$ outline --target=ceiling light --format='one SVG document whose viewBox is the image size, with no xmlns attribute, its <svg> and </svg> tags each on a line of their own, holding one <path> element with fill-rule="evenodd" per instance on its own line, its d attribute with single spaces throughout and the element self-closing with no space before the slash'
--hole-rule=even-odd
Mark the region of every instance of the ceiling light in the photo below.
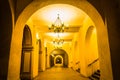
<svg viewBox="0 0 120 80">
<path fill-rule="evenodd" d="M 49 25 L 49 30 L 52 30 L 56 33 L 64 32 L 65 31 L 63 30 L 68 28 L 68 26 L 65 26 L 63 22 L 61 20 L 59 16 L 59 13 L 58 16 L 55 22 L 50 26 Z"/>
</svg>

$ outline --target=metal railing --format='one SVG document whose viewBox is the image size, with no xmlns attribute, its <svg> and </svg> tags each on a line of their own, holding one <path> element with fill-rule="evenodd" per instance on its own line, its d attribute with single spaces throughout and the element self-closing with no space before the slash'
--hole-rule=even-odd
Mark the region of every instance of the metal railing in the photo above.
<svg viewBox="0 0 120 80">
<path fill-rule="evenodd" d="M 98 57 L 97 59 L 96 59 L 92 62 L 89 64 L 88 63 L 88 67 L 89 67 L 93 64 L 97 62 L 99 59 Z"/>
</svg>

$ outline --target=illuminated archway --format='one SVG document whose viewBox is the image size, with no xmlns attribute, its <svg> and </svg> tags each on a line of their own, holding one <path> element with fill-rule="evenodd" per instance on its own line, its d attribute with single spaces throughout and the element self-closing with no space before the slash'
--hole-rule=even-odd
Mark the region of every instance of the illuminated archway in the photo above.
<svg viewBox="0 0 120 80">
<path fill-rule="evenodd" d="M 50 57 L 50 61 L 49 59 L 50 63 L 50 67 L 57 65 L 56 64 L 56 60 L 57 58 L 61 58 L 61 66 L 66 67 L 68 67 L 68 54 L 66 53 L 67 52 L 62 49 L 55 49 L 51 52 Z"/>
<path fill-rule="evenodd" d="M 63 57 L 60 55 L 56 55 L 58 56 L 55 56 L 54 62 L 55 66 L 63 66 Z"/>
<path fill-rule="evenodd" d="M 87 75 L 89 76 L 95 72 L 95 71 L 100 70 L 99 62 L 98 49 L 97 37 L 97 33 L 96 28 L 92 25 L 88 26 L 88 27 L 86 31 L 85 42 L 85 50 L 86 48 L 85 54 L 88 54 L 84 56 L 86 57 L 86 63 L 88 64 L 87 69 Z"/>
<path fill-rule="evenodd" d="M 86 33 L 85 42 L 88 43 L 90 42 L 90 39 L 94 31 L 96 31 L 95 27 L 94 26 L 90 26 L 89 28 L 88 26 L 88 29 Z"/>
<path fill-rule="evenodd" d="M 104 78 L 102 79 L 107 79 L 109 77 L 111 80 L 112 78 L 112 73 L 110 57 L 109 47 L 107 31 L 107 27 L 105 26 L 103 21 L 100 15 L 97 11 L 91 4 L 86 1 L 81 1 L 75 0 L 77 1 L 71 0 L 67 1 L 55 0 L 44 0 L 44 2 L 36 0 L 34 1 L 24 9 L 24 11 L 22 12 L 17 20 L 16 24 L 12 37 L 11 48 L 10 52 L 10 56 L 8 72 L 8 78 L 14 77 L 19 78 L 19 74 L 15 74 L 20 72 L 19 71 L 20 68 L 17 68 L 17 70 L 14 71 L 10 69 L 12 68 L 10 67 L 15 68 L 19 65 L 15 64 L 17 62 L 19 63 L 20 60 L 21 50 L 20 50 L 22 46 L 18 46 L 22 44 L 22 34 L 23 30 L 22 32 L 24 26 L 26 22 L 33 13 L 39 9 L 45 6 L 52 4 L 67 4 L 72 5 L 78 8 L 83 10 L 85 13 L 89 15 L 89 16 L 95 24 L 97 32 L 98 48 L 99 57 L 100 61 L 101 75 L 101 79 Z M 17 53 L 19 55 L 15 57 L 19 58 L 18 59 L 18 61 L 13 60 L 13 55 Z M 108 53 L 105 56 L 104 55 L 103 57 L 104 53 Z M 14 48 L 14 47 L 17 47 L 15 51 Z M 19 39 L 19 41 L 16 41 L 16 39 Z M 110 74 L 108 74 L 104 71 L 106 71 Z M 106 64 L 107 62 L 107 66 Z"/>
</svg>

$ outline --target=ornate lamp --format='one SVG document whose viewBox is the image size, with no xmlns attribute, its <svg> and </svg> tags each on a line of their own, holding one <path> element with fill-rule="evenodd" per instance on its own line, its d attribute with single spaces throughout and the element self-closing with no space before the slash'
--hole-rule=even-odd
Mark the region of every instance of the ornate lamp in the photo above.
<svg viewBox="0 0 120 80">
<path fill-rule="evenodd" d="M 50 26 L 49 25 L 49 30 L 52 30 L 52 28 L 55 33 L 64 32 L 64 29 L 67 27 L 64 26 L 64 22 L 63 24 L 60 18 L 58 13 L 58 16 L 55 22 Z"/>
<path fill-rule="evenodd" d="M 57 38 L 54 40 L 53 41 L 54 46 L 57 48 L 61 48 L 64 42 L 64 40 L 60 38 L 58 34 L 58 38 Z"/>
</svg>

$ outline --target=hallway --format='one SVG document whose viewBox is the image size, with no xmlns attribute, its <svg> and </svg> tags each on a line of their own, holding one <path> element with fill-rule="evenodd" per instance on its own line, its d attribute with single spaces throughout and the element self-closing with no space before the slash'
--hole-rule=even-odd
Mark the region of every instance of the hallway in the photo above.
<svg viewBox="0 0 120 80">
<path fill-rule="evenodd" d="M 36 80 L 88 80 L 88 78 L 85 78 L 80 75 L 80 74 L 69 68 L 56 67 L 52 67 L 54 68 L 51 68 L 43 72 L 40 72 L 37 78 L 33 79 Z"/>
<path fill-rule="evenodd" d="M 90 80 L 88 79 L 95 80 L 120 80 L 120 65 L 118 61 L 120 60 L 120 26 L 119 22 L 120 16 L 120 0 L 62 0 L 7 0 L 0 0 L 0 25 L 1 23 L 0 35 L 0 80 L 58 80 Z M 59 65 L 64 67 L 53 67 Z M 91 79 L 96 78 L 98 79 Z"/>
</svg>

